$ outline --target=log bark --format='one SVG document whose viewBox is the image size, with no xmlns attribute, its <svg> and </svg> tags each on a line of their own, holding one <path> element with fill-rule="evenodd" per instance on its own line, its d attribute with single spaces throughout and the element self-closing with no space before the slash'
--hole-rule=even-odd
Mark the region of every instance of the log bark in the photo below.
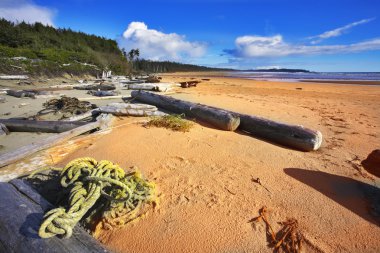
<svg viewBox="0 0 380 253">
<path fill-rule="evenodd" d="M 200 104 L 185 101 L 176 99 L 168 96 L 159 95 L 147 92 L 141 91 L 132 91 L 131 96 L 136 99 L 143 102 L 154 105 L 173 112 L 181 114 L 184 113 L 188 117 L 192 117 L 209 124 L 219 129 L 225 130 L 232 131 L 236 130 L 240 123 L 240 119 L 238 115 L 234 113 L 221 109 Z"/>
<path fill-rule="evenodd" d="M 311 151 L 319 149 L 323 140 L 321 132 L 309 129 L 302 126 L 296 125 L 291 125 L 266 119 L 259 117 L 243 114 L 238 114 L 240 118 L 240 124 L 239 129 L 246 132 L 250 133 L 251 135 L 259 138 L 265 140 L 285 146 L 290 147 L 297 150 L 306 151 Z"/>
<path fill-rule="evenodd" d="M 19 253 L 39 252 L 43 253 L 78 252 L 88 253 L 91 252 L 108 252 L 104 247 L 81 228 L 82 227 L 76 226 L 72 237 L 68 239 L 62 239 L 55 237 L 48 239 L 41 239 L 38 235 L 38 230 L 43 218 L 44 213 L 53 207 L 49 202 L 45 200 L 42 196 L 22 180 L 17 179 L 7 183 L 0 183 L 0 252 Z"/>
<path fill-rule="evenodd" d="M 8 129 L 9 131 L 14 132 L 33 132 L 56 133 L 60 133 L 71 130 L 79 126 L 82 126 L 88 123 L 86 122 L 78 122 L 80 121 L 73 122 L 51 121 L 37 121 L 33 120 L 11 119 L 0 119 L 0 124 L 4 124 Z"/>
<path fill-rule="evenodd" d="M 0 168 L 12 163 L 13 163 L 41 150 L 49 148 L 57 144 L 68 140 L 74 137 L 98 128 L 102 129 L 108 127 L 112 119 L 111 117 L 103 116 L 102 115 L 98 117 L 96 122 L 89 123 L 87 124 L 59 134 L 51 136 L 41 140 L 22 147 L 14 151 L 0 155 Z"/>
</svg>

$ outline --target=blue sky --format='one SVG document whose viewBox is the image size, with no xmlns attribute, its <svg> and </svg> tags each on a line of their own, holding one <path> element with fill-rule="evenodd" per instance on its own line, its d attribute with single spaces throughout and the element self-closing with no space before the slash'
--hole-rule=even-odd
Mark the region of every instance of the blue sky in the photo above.
<svg viewBox="0 0 380 253">
<path fill-rule="evenodd" d="M 58 27 L 63 27 L 94 34 L 117 40 L 120 46 L 129 49 L 138 47 L 143 57 L 158 60 L 169 60 L 213 66 L 238 68 L 243 69 L 269 67 L 303 68 L 318 71 L 380 71 L 380 0 L 374 0 L 302 0 L 192 0 L 150 0 L 121 1 L 79 0 L 0 0 L 0 16 L 13 20 L 23 19 L 32 23 L 38 21 Z"/>
</svg>

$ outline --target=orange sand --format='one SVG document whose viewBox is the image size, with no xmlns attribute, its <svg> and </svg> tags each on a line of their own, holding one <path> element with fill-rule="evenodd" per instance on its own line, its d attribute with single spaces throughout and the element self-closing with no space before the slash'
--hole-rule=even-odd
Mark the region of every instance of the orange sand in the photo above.
<svg viewBox="0 0 380 253">
<path fill-rule="evenodd" d="M 161 194 L 159 207 L 144 218 L 123 228 L 101 232 L 100 239 L 110 250 L 118 252 L 273 252 L 268 246 L 264 224 L 260 222 L 252 224 L 248 221 L 258 215 L 258 210 L 263 206 L 267 206 L 269 219 L 277 231 L 281 227 L 276 223 L 290 218 L 297 218 L 305 239 L 305 252 L 380 252 L 380 224 L 369 212 L 370 199 L 365 196 L 363 189 L 371 190 L 380 197 L 380 190 L 372 186 L 377 179 L 364 171 L 360 164 L 372 150 L 380 148 L 380 87 L 308 83 L 281 83 L 210 77 L 211 81 L 202 81 L 197 88 L 181 89 L 175 97 L 278 120 L 320 130 L 324 136 L 324 143 L 319 151 L 306 153 L 280 147 L 241 133 L 221 131 L 198 124 L 188 133 L 180 133 L 158 128 L 145 128 L 140 124 L 129 124 L 116 128 L 110 134 L 99 136 L 92 145 L 88 145 L 65 158 L 60 166 L 77 157 L 91 156 L 98 160 L 108 159 L 126 168 L 137 166 L 148 179 L 155 181 Z M 164 76 L 164 81 L 190 80 L 188 76 L 197 77 L 197 73 L 168 75 Z M 120 125 L 137 120 L 136 118 L 124 118 L 115 123 Z M 253 182 L 251 178 L 260 178 L 263 186 Z"/>
</svg>

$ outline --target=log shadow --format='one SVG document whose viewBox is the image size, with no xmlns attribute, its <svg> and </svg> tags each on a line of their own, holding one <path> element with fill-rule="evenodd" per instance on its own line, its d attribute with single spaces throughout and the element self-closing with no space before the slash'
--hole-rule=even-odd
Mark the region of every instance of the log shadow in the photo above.
<svg viewBox="0 0 380 253">
<path fill-rule="evenodd" d="M 285 168 L 284 172 L 288 175 L 313 188 L 347 209 L 366 220 L 380 227 L 380 190 L 378 187 L 352 179 L 347 177 L 330 174 L 325 172 L 308 170 L 296 168 Z"/>
<path fill-rule="evenodd" d="M 19 233 L 25 237 L 27 238 L 40 239 L 41 239 L 38 233 L 41 223 L 42 223 L 44 214 L 42 213 L 32 213 L 28 215 L 27 215 L 25 220 L 24 222 L 19 229 Z"/>
</svg>

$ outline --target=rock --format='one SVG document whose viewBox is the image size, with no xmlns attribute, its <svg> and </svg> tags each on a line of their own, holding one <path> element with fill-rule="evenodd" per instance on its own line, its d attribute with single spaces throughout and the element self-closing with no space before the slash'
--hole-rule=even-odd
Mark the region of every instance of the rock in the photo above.
<svg viewBox="0 0 380 253">
<path fill-rule="evenodd" d="M 375 176 L 380 177 L 380 149 L 378 149 L 372 151 L 365 160 L 362 161 L 362 165 L 366 171 Z"/>
</svg>

